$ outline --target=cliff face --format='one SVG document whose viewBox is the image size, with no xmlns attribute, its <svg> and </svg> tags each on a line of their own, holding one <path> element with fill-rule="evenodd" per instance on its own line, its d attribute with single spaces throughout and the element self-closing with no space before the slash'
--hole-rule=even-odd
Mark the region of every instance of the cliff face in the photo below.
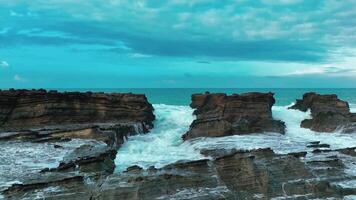
<svg viewBox="0 0 356 200">
<path fill-rule="evenodd" d="M 47 127 L 50 126 L 59 126 L 77 124 L 112 123 L 143 123 L 146 128 L 151 128 L 154 118 L 152 105 L 147 100 L 146 95 L 111 93 L 113 94 L 97 93 L 86 92 L 88 93 L 70 92 L 60 93 L 55 91 L 35 90 L 6 90 L 0 92 L 0 131 L 13 131 Z"/>
<path fill-rule="evenodd" d="M 349 104 L 345 101 L 338 99 L 337 95 L 333 94 L 329 95 L 322 95 L 311 92 L 304 94 L 302 99 L 298 99 L 295 105 L 291 106 L 290 109 L 296 109 L 305 112 L 310 109 L 311 113 L 312 119 L 306 119 L 301 122 L 301 127 L 310 129 L 314 131 L 321 132 L 332 132 L 338 129 L 342 129 L 346 132 L 352 132 L 356 130 L 355 124 L 356 120 L 354 113 L 350 113 Z"/>
<path fill-rule="evenodd" d="M 225 136 L 237 134 L 244 134 L 264 132 L 275 132 L 284 133 L 285 129 L 285 126 L 283 122 L 272 118 L 272 113 L 271 108 L 275 102 L 275 100 L 272 93 L 246 93 L 239 95 L 235 94 L 230 96 L 225 94 L 196 94 L 192 95 L 192 100 L 191 107 L 197 109 L 193 112 L 196 118 L 191 125 L 190 129 L 183 137 L 184 140 L 197 137 L 210 137 Z"/>
</svg>

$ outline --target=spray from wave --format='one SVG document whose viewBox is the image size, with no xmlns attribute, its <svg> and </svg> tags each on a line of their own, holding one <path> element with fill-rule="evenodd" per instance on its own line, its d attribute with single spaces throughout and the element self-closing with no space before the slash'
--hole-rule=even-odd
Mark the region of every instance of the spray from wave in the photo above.
<svg viewBox="0 0 356 200">
<path fill-rule="evenodd" d="M 310 118 L 310 113 L 306 113 L 295 110 L 288 109 L 288 106 L 273 106 L 273 112 L 274 118 L 283 120 L 286 124 L 287 128 L 286 134 L 270 133 L 243 135 L 237 135 L 225 137 L 213 138 L 198 138 L 184 143 L 180 137 L 189 129 L 189 125 L 194 119 L 192 114 L 193 110 L 187 106 L 176 106 L 160 104 L 154 105 L 156 118 L 155 127 L 149 134 L 133 136 L 119 149 L 116 160 L 117 172 L 124 171 L 128 166 L 137 165 L 146 168 L 150 166 L 160 167 L 181 160 L 195 160 L 203 158 L 198 152 L 202 149 L 223 148 L 228 149 L 233 148 L 242 149 L 271 148 L 277 153 L 286 153 L 302 151 L 311 151 L 307 147 L 308 143 L 314 141 L 319 141 L 330 145 L 332 149 L 351 147 L 356 144 L 356 134 L 329 133 L 317 133 L 308 129 L 300 128 L 300 123 L 303 119 Z"/>
<path fill-rule="evenodd" d="M 181 137 L 189 128 L 190 124 L 194 119 L 192 114 L 193 110 L 187 106 L 176 106 L 160 104 L 154 105 L 156 118 L 155 127 L 149 134 L 132 136 L 128 140 L 119 150 L 117 156 L 115 163 L 116 163 L 116 171 L 120 172 L 133 165 L 137 165 L 146 168 L 150 166 L 160 167 L 181 160 L 193 160 L 201 158 L 203 157 L 187 142 L 183 143 Z"/>
</svg>

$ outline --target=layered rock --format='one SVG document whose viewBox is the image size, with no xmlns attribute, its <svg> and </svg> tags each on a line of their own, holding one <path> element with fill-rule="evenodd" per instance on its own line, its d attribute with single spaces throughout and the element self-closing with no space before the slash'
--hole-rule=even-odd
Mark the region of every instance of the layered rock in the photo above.
<svg viewBox="0 0 356 200">
<path fill-rule="evenodd" d="M 72 174 L 48 174 L 31 181 L 27 181 L 22 184 L 15 184 L 4 192 L 5 196 L 15 199 L 22 198 L 30 199 L 37 197 L 48 199 L 103 199 L 107 200 L 114 199 L 130 199 L 134 200 L 145 199 L 193 199 L 197 200 L 214 199 L 319 199 L 335 198 L 340 200 L 345 196 L 355 194 L 356 190 L 345 187 L 341 187 L 339 183 L 355 179 L 345 174 L 345 166 L 341 158 L 336 154 L 332 156 L 328 154 L 305 158 L 301 162 L 299 154 L 281 155 L 276 154 L 270 149 L 261 149 L 249 151 L 214 149 L 205 149 L 203 153 L 215 158 L 211 160 L 183 161 L 171 164 L 159 169 L 152 167 L 145 169 L 135 166 L 130 167 L 123 173 L 111 175 L 94 183 L 86 182 L 80 176 Z M 59 189 L 53 191 L 49 189 L 54 187 Z"/>
<path fill-rule="evenodd" d="M 211 160 L 202 160 L 172 164 L 160 169 L 151 168 L 144 170 L 138 167 L 132 167 L 122 174 L 111 175 L 103 182 L 97 191 L 93 194 L 92 199 L 192 199 L 198 200 L 203 199 L 269 199 L 276 198 L 295 199 L 295 197 L 301 197 L 301 199 L 323 198 L 332 197 L 338 198 L 353 192 L 334 187 L 326 180 L 317 179 L 309 170 L 304 163 L 294 156 L 290 155 L 278 155 L 269 149 L 261 149 L 252 151 L 239 151 Z"/>
<path fill-rule="evenodd" d="M 291 106 L 290 109 L 296 109 L 305 112 L 310 109 L 311 113 L 312 119 L 306 119 L 301 122 L 301 127 L 310 129 L 314 131 L 321 132 L 332 132 L 338 129 L 341 129 L 345 132 L 352 132 L 356 131 L 356 121 L 355 114 L 350 112 L 349 104 L 345 101 L 338 99 L 337 95 L 333 94 L 329 95 L 322 95 L 311 92 L 303 95 L 303 99 L 298 99 L 295 105 Z"/>
<path fill-rule="evenodd" d="M 55 91 L 48 92 L 44 90 L 7 90 L 5 91 L 0 91 L 0 140 L 21 140 L 35 142 L 42 142 L 65 141 L 75 138 L 82 139 L 92 139 L 105 142 L 111 146 L 116 146 L 122 144 L 125 138 L 130 134 L 145 133 L 153 126 L 153 121 L 155 118 L 152 105 L 148 102 L 145 95 L 111 93 L 113 94 L 97 93 L 86 92 L 88 93 L 71 92 L 59 93 Z"/>
<path fill-rule="evenodd" d="M 221 94 L 211 94 L 207 93 L 205 94 L 196 94 L 192 95 L 192 102 L 190 106 L 195 109 L 194 114 L 196 118 L 191 125 L 189 130 L 183 137 L 184 140 L 199 137 L 212 137 L 225 136 L 237 134 L 243 134 L 267 132 L 272 132 L 285 133 L 285 126 L 283 121 L 273 119 L 271 108 L 275 102 L 275 100 L 272 93 L 245 93 L 240 95 L 236 94 L 231 95 Z"/>
<path fill-rule="evenodd" d="M 78 171 L 82 173 L 87 173 L 92 176 L 104 175 L 108 175 L 114 173 L 115 165 L 114 161 L 116 157 L 117 151 L 112 149 L 105 145 L 82 145 L 64 157 L 63 161 L 61 161 L 58 167 L 51 169 L 47 168 L 41 171 L 42 173 L 53 172 L 67 172 Z"/>
</svg>

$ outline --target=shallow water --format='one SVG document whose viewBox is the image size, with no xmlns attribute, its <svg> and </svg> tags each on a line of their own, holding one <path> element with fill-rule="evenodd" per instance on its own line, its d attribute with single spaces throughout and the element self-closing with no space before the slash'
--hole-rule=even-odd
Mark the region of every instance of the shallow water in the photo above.
<svg viewBox="0 0 356 200">
<path fill-rule="evenodd" d="M 38 173 L 41 170 L 45 168 L 50 168 L 57 167 L 59 163 L 65 155 L 81 145 L 89 143 L 95 145 L 100 143 L 95 141 L 79 140 L 73 140 L 68 142 L 63 143 L 41 143 L 19 142 L 0 142 L 0 191 L 10 186 L 15 183 L 20 183 L 24 179 Z M 54 148 L 54 144 L 62 146 L 64 148 Z"/>
</svg>

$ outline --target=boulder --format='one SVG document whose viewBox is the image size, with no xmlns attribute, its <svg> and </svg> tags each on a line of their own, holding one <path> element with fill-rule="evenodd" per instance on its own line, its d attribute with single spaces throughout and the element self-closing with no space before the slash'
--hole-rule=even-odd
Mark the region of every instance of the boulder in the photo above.
<svg viewBox="0 0 356 200">
<path fill-rule="evenodd" d="M 297 99 L 295 105 L 291 106 L 290 109 L 296 109 L 305 112 L 309 109 L 311 113 L 312 119 L 306 119 L 301 122 L 301 127 L 310 129 L 314 131 L 321 132 L 333 132 L 339 129 L 345 132 L 351 133 L 356 131 L 356 121 L 355 114 L 350 113 L 349 104 L 345 101 L 338 99 L 337 95 L 333 94 L 323 95 L 311 92 L 303 95 L 303 99 Z"/>
<path fill-rule="evenodd" d="M 285 133 L 285 125 L 282 121 L 273 119 L 271 108 L 275 102 L 275 100 L 272 93 L 255 93 L 249 93 L 228 95 L 219 93 L 213 94 L 205 93 L 207 94 L 196 94 L 192 95 L 192 102 L 190 106 L 195 109 L 194 114 L 196 118 L 191 125 L 189 131 L 183 135 L 183 139 L 186 140 L 198 137 L 215 137 L 239 134 L 245 134 L 267 132 L 272 132 Z"/>
</svg>

